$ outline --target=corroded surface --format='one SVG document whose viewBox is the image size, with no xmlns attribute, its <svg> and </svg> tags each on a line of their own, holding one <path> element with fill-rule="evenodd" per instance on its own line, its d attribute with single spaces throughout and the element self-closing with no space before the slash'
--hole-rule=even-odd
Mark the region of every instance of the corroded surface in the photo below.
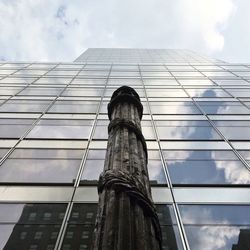
<svg viewBox="0 0 250 250">
<path fill-rule="evenodd" d="M 114 92 L 108 107 L 108 111 L 110 122 L 108 130 L 109 136 L 106 156 L 104 170 L 100 177 L 98 186 L 99 200 L 99 205 L 94 235 L 93 250 L 161 250 L 161 231 L 157 215 L 152 201 L 147 168 L 147 150 L 145 140 L 141 132 L 141 121 L 143 109 L 138 95 L 135 90 L 127 86 L 123 86 Z"/>
</svg>

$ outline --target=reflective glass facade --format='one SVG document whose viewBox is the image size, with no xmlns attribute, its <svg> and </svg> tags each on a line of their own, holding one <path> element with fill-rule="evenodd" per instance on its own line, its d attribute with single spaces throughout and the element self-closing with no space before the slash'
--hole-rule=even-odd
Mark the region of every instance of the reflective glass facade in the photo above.
<svg viewBox="0 0 250 250">
<path fill-rule="evenodd" d="M 104 163 L 108 126 L 107 105 L 114 90 L 123 85 L 129 85 L 137 91 L 144 107 L 142 130 L 147 142 L 149 160 L 148 165 L 153 197 L 157 207 L 163 234 L 164 249 L 190 249 L 233 250 L 250 249 L 250 68 L 250 64 L 231 64 L 218 60 L 208 58 L 190 51 L 182 50 L 112 49 L 89 49 L 71 63 L 34 63 L 26 62 L 18 63 L 0 62 L 0 69 L 0 245 L 0 249 L 11 250 L 15 249 L 40 250 L 63 249 L 61 250 L 90 249 L 95 220 L 98 197 L 96 185 Z"/>
</svg>

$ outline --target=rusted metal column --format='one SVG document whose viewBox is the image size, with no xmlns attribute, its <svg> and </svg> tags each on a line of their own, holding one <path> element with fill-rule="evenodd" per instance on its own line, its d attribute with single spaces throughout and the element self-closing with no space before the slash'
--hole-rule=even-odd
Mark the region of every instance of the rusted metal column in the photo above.
<svg viewBox="0 0 250 250">
<path fill-rule="evenodd" d="M 99 206 L 94 235 L 93 250 L 158 250 L 162 249 L 161 242 L 161 231 L 157 215 L 152 201 L 147 166 L 147 150 L 145 140 L 141 132 L 141 127 L 140 123 L 142 116 L 143 108 L 138 95 L 134 89 L 126 86 L 122 86 L 115 91 L 108 106 L 108 112 L 110 123 L 108 128 L 109 136 L 105 162 L 104 170 L 100 177 L 98 186 L 99 200 Z"/>
</svg>

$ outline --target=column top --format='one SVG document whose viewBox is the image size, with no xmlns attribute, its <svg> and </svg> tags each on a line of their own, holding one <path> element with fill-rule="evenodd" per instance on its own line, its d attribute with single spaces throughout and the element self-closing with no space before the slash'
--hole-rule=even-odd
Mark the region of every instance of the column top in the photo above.
<svg viewBox="0 0 250 250">
<path fill-rule="evenodd" d="M 110 121 L 113 109 L 116 104 L 120 102 L 126 102 L 133 103 L 137 108 L 139 113 L 140 119 L 142 119 L 143 109 L 143 107 L 141 103 L 140 98 L 138 94 L 132 87 L 126 86 L 125 85 L 120 87 L 116 90 L 114 92 L 112 95 L 110 102 L 108 105 L 108 114 Z"/>
</svg>

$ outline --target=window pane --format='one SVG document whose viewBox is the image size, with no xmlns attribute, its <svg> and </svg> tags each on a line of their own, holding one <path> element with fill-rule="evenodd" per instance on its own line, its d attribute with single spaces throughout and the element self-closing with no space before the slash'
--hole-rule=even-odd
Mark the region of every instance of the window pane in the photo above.
<svg viewBox="0 0 250 250">
<path fill-rule="evenodd" d="M 0 137 L 5 138 L 20 138 L 24 133 L 27 130 L 31 127 L 31 124 L 35 121 L 31 119 L 0 119 Z"/>
<path fill-rule="evenodd" d="M 32 130 L 28 135 L 27 138 L 49 138 L 47 139 L 53 138 L 64 139 L 62 138 L 69 139 L 86 139 L 89 137 L 92 126 L 93 121 L 91 120 L 54 120 L 48 119 L 46 120 L 41 120 Z"/>
<path fill-rule="evenodd" d="M 180 211 L 190 248 L 196 250 L 204 249 L 213 250 L 227 250 L 231 249 L 235 250 L 242 249 L 249 249 L 250 240 L 250 218 L 249 216 L 250 206 L 230 205 L 179 205 Z"/>
<path fill-rule="evenodd" d="M 28 95 L 28 96 L 33 95 L 44 96 L 42 95 L 49 96 L 55 96 L 59 94 L 63 89 L 61 88 L 45 88 L 33 87 L 29 87 L 25 89 L 18 95 Z"/>
<path fill-rule="evenodd" d="M 142 133 L 146 140 L 151 140 L 155 139 L 155 135 L 153 127 L 151 121 L 145 120 L 143 120 L 141 121 Z"/>
<path fill-rule="evenodd" d="M 242 77 L 249 77 L 250 75 L 250 71 L 237 71 L 239 72 L 234 71 L 234 75 L 235 74 Z"/>
<path fill-rule="evenodd" d="M 202 89 L 201 88 L 191 89 L 186 88 L 186 90 L 191 97 L 229 97 L 231 96 L 224 91 L 225 90 L 219 89 L 210 89 L 206 88 Z"/>
<path fill-rule="evenodd" d="M 84 151 L 82 150 L 51 149 L 16 149 L 2 165 L 0 169 L 0 182 L 10 182 L 33 183 L 74 183 L 80 164 Z"/>
<path fill-rule="evenodd" d="M 18 88 L 14 87 L 0 87 L 0 94 L 1 96 L 8 95 L 14 95 L 16 94 L 24 88 L 22 87 Z"/>
<path fill-rule="evenodd" d="M 197 86 L 201 85 L 199 86 L 210 85 L 216 85 L 213 82 L 207 79 L 201 79 L 203 80 L 197 79 L 179 79 L 179 82 L 183 85 L 195 85 L 193 86 L 199 85 Z"/>
<path fill-rule="evenodd" d="M 88 69 L 101 70 L 109 70 L 111 65 L 107 64 L 88 64 L 84 66 L 84 69 Z"/>
<path fill-rule="evenodd" d="M 97 184 L 99 177 L 104 168 L 104 159 L 88 159 L 90 160 L 86 160 L 84 167 L 83 175 L 82 175 L 80 184 L 87 184 L 92 183 Z"/>
<path fill-rule="evenodd" d="M 85 184 L 94 183 L 96 184 L 102 171 L 104 170 L 104 164 L 106 152 L 106 150 L 89 150 L 88 153 L 86 161 L 84 166 L 83 175 L 82 175 L 80 184 Z"/>
<path fill-rule="evenodd" d="M 69 223 L 72 224 L 95 224 L 95 222 L 97 211 L 97 204 L 74 204 L 69 220 Z"/>
<path fill-rule="evenodd" d="M 222 86 L 231 85 L 248 85 L 250 84 L 246 81 L 242 80 L 235 80 L 237 79 L 233 80 L 221 80 L 217 79 L 215 80 L 214 80 L 217 84 Z"/>
<path fill-rule="evenodd" d="M 37 246 L 37 249 L 45 249 L 49 245 L 55 245 L 64 215 L 66 209 L 66 205 L 62 204 L 0 204 L 0 213 L 5 215 L 2 220 L 0 216 L 0 232 L 1 230 L 0 239 L 0 249 L 31 249 L 31 246 Z M 47 214 L 50 214 L 49 219 L 48 218 Z"/>
<path fill-rule="evenodd" d="M 96 113 L 99 102 L 91 101 L 56 101 L 54 105 L 52 106 L 48 112 L 51 113 Z"/>
<path fill-rule="evenodd" d="M 95 128 L 93 138 L 96 139 L 108 139 L 108 125 L 110 121 L 108 120 L 99 120 L 98 119 L 97 124 Z"/>
<path fill-rule="evenodd" d="M 203 111 L 208 114 L 248 114 L 250 113 L 250 109 L 249 109 L 244 106 L 239 102 L 230 102 L 214 101 L 210 102 L 204 101 L 199 101 L 197 102 Z"/>
<path fill-rule="evenodd" d="M 216 132 L 210 125 L 207 121 L 155 121 L 159 135 L 160 139 L 167 140 L 178 140 L 182 139 L 189 140 L 201 140 L 220 139 Z"/>
<path fill-rule="evenodd" d="M 95 227 L 95 223 L 97 211 L 97 204 L 74 204 L 69 220 L 64 239 L 62 249 L 90 249 L 92 245 L 92 241 L 93 233 Z"/>
<path fill-rule="evenodd" d="M 186 93 L 181 89 L 149 89 L 148 87 L 147 92 L 148 97 L 187 97 Z"/>
<path fill-rule="evenodd" d="M 140 76 L 138 71 L 115 71 L 113 70 L 110 75 L 112 77 L 138 77 Z"/>
<path fill-rule="evenodd" d="M 242 163 L 238 159 L 235 154 L 231 151 L 216 150 L 201 150 L 193 151 L 189 150 L 185 151 L 181 150 L 172 150 L 168 151 L 164 151 L 164 157 L 167 163 L 171 179 L 173 184 L 250 184 L 250 173 Z"/>
<path fill-rule="evenodd" d="M 203 73 L 207 76 L 212 77 L 233 77 L 235 76 L 231 73 L 226 71 L 210 71 L 212 72 L 206 71 L 208 72 L 204 71 Z"/>
<path fill-rule="evenodd" d="M 183 249 L 180 237 L 179 231 L 176 224 L 176 219 L 174 214 L 173 207 L 170 205 L 156 205 L 156 208 L 161 227 L 162 232 L 163 248 L 164 249 L 171 249 L 175 250 L 179 249 Z"/>
<path fill-rule="evenodd" d="M 159 79 L 155 78 L 151 79 L 145 78 L 143 79 L 144 85 L 158 85 L 165 86 L 163 85 L 170 86 L 179 86 L 178 82 L 176 80 L 172 79 Z"/>
<path fill-rule="evenodd" d="M 103 90 L 102 88 L 67 88 L 62 94 L 62 96 L 102 96 Z"/>
<path fill-rule="evenodd" d="M 192 102 L 152 102 L 151 100 L 150 104 L 152 113 L 155 114 L 202 114 Z"/>
<path fill-rule="evenodd" d="M 142 85 L 141 79 L 139 78 L 109 78 L 108 83 L 106 84 L 111 85 L 121 86 L 126 85 L 130 86 L 137 85 Z"/>
<path fill-rule="evenodd" d="M 29 76 L 35 75 L 33 76 L 38 75 L 43 75 L 48 72 L 46 71 L 48 70 L 44 70 L 40 69 L 42 70 L 36 69 L 23 69 L 18 71 L 13 75 L 19 75 L 17 76 L 22 75 L 27 76 L 31 75 Z"/>
<path fill-rule="evenodd" d="M 93 231 L 94 231 L 96 215 L 97 213 L 97 204 L 74 204 L 70 217 L 66 231 L 63 243 L 62 249 L 90 249 L 92 244 Z M 157 211 L 162 229 L 163 243 L 163 249 L 183 249 L 178 229 L 176 225 L 176 222 L 172 206 L 166 205 L 157 205 Z"/>
<path fill-rule="evenodd" d="M 126 71 L 131 70 L 138 70 L 138 66 L 136 65 L 121 65 L 115 64 L 112 66 L 112 70 L 128 70 Z"/>
<path fill-rule="evenodd" d="M 7 148 L 0 148 L 0 159 L 7 153 L 9 149 Z"/>
<path fill-rule="evenodd" d="M 148 150 L 148 170 L 150 182 L 152 184 L 165 184 L 167 183 L 165 173 L 163 169 L 163 165 L 161 161 L 159 151 L 155 150 Z"/>
<path fill-rule="evenodd" d="M 65 85 L 69 83 L 71 79 L 72 78 L 68 78 L 52 77 L 42 77 L 36 81 L 35 84 L 44 84 L 48 85 L 46 84 L 51 85 L 49 84 L 53 85 L 52 84 L 54 85 L 57 84 L 61 84 Z"/>
<path fill-rule="evenodd" d="M 93 86 L 100 85 L 104 86 L 106 81 L 106 79 L 91 79 L 87 78 L 89 79 L 81 78 L 75 78 L 71 83 L 71 85 L 86 85 Z"/>
<path fill-rule="evenodd" d="M 170 77 L 171 75 L 169 72 L 165 71 L 142 71 L 141 73 L 143 77 Z"/>
<path fill-rule="evenodd" d="M 49 71 L 46 75 L 47 76 L 73 76 L 77 74 L 78 72 L 78 70 L 73 71 L 75 70 L 51 70 L 53 71 Z"/>
<path fill-rule="evenodd" d="M 109 71 L 105 70 L 107 71 L 101 70 L 100 71 L 94 70 L 82 70 L 79 74 L 79 76 L 89 76 L 89 77 L 93 76 L 97 76 L 106 77 L 108 75 Z"/>
<path fill-rule="evenodd" d="M 200 77 L 204 76 L 199 72 L 195 71 L 182 71 L 176 72 L 178 71 L 172 71 L 171 73 L 176 77 L 196 77 L 196 76 Z"/>
<path fill-rule="evenodd" d="M 213 121 L 217 127 L 227 139 L 234 140 L 250 140 L 250 121 Z"/>
<path fill-rule="evenodd" d="M 49 105 L 50 101 L 38 100 L 8 100 L 5 104 L 0 107 L 0 111 L 3 112 L 40 112 L 44 111 L 47 106 Z"/>
<path fill-rule="evenodd" d="M 0 80 L 1 83 L 6 83 L 21 84 L 26 84 L 31 83 L 37 79 L 38 78 L 34 78 L 28 77 L 29 78 L 23 77 L 14 77 L 8 76 L 10 77 L 7 77 L 3 79 Z"/>
<path fill-rule="evenodd" d="M 248 88 L 244 88 L 246 89 L 225 89 L 231 94 L 233 95 L 231 96 L 238 97 L 250 97 L 250 89 Z"/>
</svg>

